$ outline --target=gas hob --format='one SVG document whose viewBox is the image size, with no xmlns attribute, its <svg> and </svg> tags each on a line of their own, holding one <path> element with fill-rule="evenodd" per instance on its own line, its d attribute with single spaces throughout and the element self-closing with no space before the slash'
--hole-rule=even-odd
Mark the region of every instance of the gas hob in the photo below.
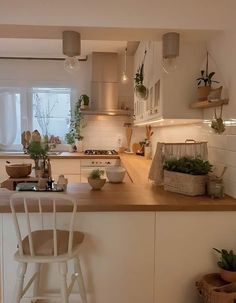
<svg viewBox="0 0 236 303">
<path fill-rule="evenodd" d="M 84 153 L 86 155 L 97 155 L 95 156 L 99 155 L 103 156 L 104 155 L 118 155 L 118 153 L 114 150 L 93 150 L 87 149 L 89 150 L 85 150 Z"/>
</svg>

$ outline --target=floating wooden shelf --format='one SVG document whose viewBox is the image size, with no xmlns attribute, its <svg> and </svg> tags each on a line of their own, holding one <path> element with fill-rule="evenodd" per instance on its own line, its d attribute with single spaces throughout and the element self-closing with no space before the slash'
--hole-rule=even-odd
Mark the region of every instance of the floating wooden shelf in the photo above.
<svg viewBox="0 0 236 303">
<path fill-rule="evenodd" d="M 211 102 L 207 100 L 205 101 L 198 101 L 191 104 L 190 105 L 191 108 L 194 109 L 201 109 L 214 107 L 218 107 L 223 105 L 227 105 L 229 103 L 229 99 L 224 99 L 217 101 L 213 101 Z"/>
</svg>

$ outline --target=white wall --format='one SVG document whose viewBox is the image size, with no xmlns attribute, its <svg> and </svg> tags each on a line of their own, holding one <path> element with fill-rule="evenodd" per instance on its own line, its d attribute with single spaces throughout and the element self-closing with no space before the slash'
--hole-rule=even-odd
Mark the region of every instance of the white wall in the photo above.
<svg viewBox="0 0 236 303">
<path fill-rule="evenodd" d="M 63 61 L 52 61 L 24 60 L 6 60 L 0 59 L 0 83 L 8 82 L 17 83 L 24 85 L 38 84 L 43 85 L 44 83 L 48 84 L 57 85 L 67 85 L 73 87 L 78 91 L 78 95 L 82 94 L 86 94 L 90 95 L 91 64 L 91 60 L 90 56 L 87 62 L 80 62 L 80 68 L 78 72 L 74 74 L 70 74 L 64 70 Z"/>
</svg>

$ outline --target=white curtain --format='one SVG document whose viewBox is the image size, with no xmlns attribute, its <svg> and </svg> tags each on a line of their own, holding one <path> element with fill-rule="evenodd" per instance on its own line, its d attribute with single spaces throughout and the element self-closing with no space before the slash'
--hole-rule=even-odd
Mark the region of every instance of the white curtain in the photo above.
<svg viewBox="0 0 236 303">
<path fill-rule="evenodd" d="M 11 145 L 14 141 L 16 137 L 17 129 L 16 105 L 16 98 L 15 94 L 6 92 L 2 93 L 0 93 L 0 145 L 6 146 Z"/>
</svg>

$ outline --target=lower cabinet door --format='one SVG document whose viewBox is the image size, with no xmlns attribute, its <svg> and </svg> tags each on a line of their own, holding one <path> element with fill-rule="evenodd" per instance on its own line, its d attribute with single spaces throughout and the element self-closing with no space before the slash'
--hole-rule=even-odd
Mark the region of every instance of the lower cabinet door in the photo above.
<svg viewBox="0 0 236 303">
<path fill-rule="evenodd" d="M 88 303 L 153 303 L 154 269 L 154 229 L 155 212 L 86 212 L 77 214 L 75 229 L 85 233 L 85 237 L 84 241 L 81 245 L 80 255 L 82 271 L 84 276 L 86 290 L 88 298 Z M 14 228 L 10 214 L 3 214 L 3 227 L 2 260 L 3 280 L 2 282 L 4 298 L 3 303 L 7 303 L 11 302 L 14 284 L 16 276 L 17 264 L 14 260 L 14 254 L 16 250 L 16 240 Z M 60 289 L 60 281 L 56 264 L 49 267 L 43 266 L 42 275 L 40 281 L 40 287 L 42 291 L 54 291 Z M 59 213 L 57 219 L 59 229 L 68 229 L 69 213 Z M 44 220 L 45 228 L 49 228 L 52 223 L 50 215 L 46 213 Z M 32 229 L 38 228 L 38 224 L 35 213 L 31 219 L 33 219 Z M 28 272 L 26 276 L 26 281 L 30 277 L 28 273 L 33 272 L 34 268 L 33 264 L 28 266 Z M 19 219 L 25 226 L 25 233 L 27 229 L 23 215 L 19 214 Z M 72 271 L 72 261 L 69 265 L 69 273 Z M 74 286 L 73 292 L 77 292 L 77 285 Z M 70 302 L 79 302 L 74 300 L 72 296 Z M 70 274 L 68 274 L 68 283 L 70 280 Z"/>
</svg>

